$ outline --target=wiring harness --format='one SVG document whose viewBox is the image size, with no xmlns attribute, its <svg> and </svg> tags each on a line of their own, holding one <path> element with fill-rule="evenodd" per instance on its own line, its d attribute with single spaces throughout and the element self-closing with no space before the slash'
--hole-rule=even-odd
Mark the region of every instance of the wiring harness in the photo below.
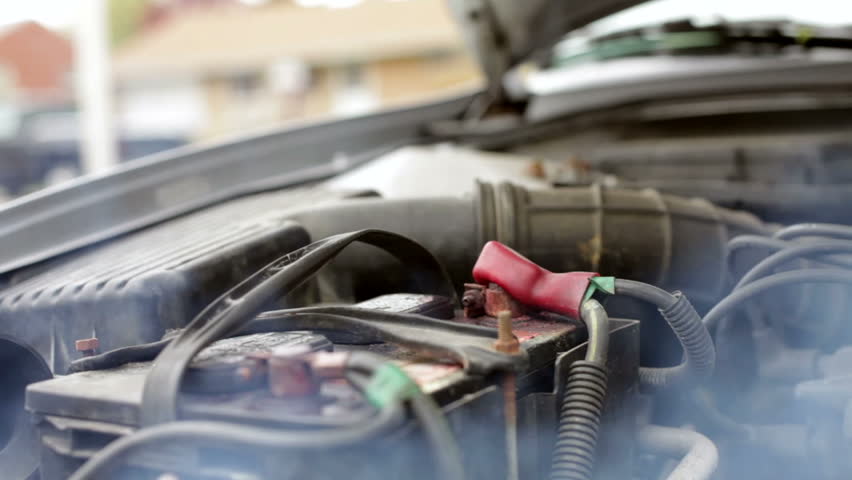
<svg viewBox="0 0 852 480">
<path fill-rule="evenodd" d="M 704 317 L 704 322 L 708 329 L 719 334 L 722 321 L 753 299 L 768 291 L 784 286 L 804 284 L 843 284 L 852 285 L 852 273 L 848 269 L 852 264 L 852 226 L 824 224 L 796 224 L 779 230 L 770 238 L 747 235 L 733 238 L 728 245 L 729 263 L 742 250 L 770 253 L 741 276 L 732 289 L 730 294 L 715 305 Z M 775 272 L 782 269 L 786 271 Z"/>
<path fill-rule="evenodd" d="M 352 426 L 321 429 L 288 431 L 245 426 L 215 421 L 176 421 L 145 428 L 117 440 L 95 454 L 71 476 L 70 480 L 113 478 L 114 469 L 126 461 L 131 455 L 151 446 L 167 444 L 216 445 L 285 451 L 304 450 L 326 451 L 359 444 L 401 425 L 405 418 L 405 406 L 410 406 L 435 451 L 441 477 L 456 480 L 465 479 L 455 440 L 438 407 L 431 398 L 421 392 L 417 384 L 400 369 L 380 356 L 364 352 L 356 352 L 349 357 L 346 378 L 361 391 L 378 412 Z"/>
<path fill-rule="evenodd" d="M 796 303 L 813 306 L 819 291 L 815 286 L 835 284 L 852 286 L 852 226 L 814 223 L 793 225 L 780 229 L 770 238 L 748 235 L 736 237 L 728 243 L 728 262 L 733 284 L 730 293 L 709 310 L 702 321 L 713 334 L 717 344 L 740 345 L 741 332 L 735 334 L 738 321 L 749 321 L 751 329 L 764 329 L 781 339 L 786 326 L 776 314 L 756 315 L 767 308 L 756 308 L 756 301 L 767 299 L 766 295 L 787 287 L 795 286 L 797 290 L 785 290 L 782 295 L 785 304 Z M 750 424 L 729 416 L 718 408 L 710 391 L 695 391 L 692 399 L 703 420 L 708 422 L 719 432 L 753 445 L 790 455 L 790 446 L 795 441 L 779 442 L 782 437 L 796 438 L 797 432 L 805 432 L 806 426 L 797 424 Z M 816 315 L 808 320 L 821 332 L 830 331 L 824 318 Z M 796 350 L 782 345 L 783 356 L 794 358 Z M 747 256 L 753 261 L 748 269 L 736 269 Z M 763 303 L 764 307 L 771 308 L 778 303 L 779 297 L 772 297 L 774 301 Z M 722 386 L 717 386 L 715 392 L 724 391 Z M 800 387 L 796 387 L 797 395 L 804 390 Z M 797 433 L 806 439 L 808 434 Z"/>
</svg>

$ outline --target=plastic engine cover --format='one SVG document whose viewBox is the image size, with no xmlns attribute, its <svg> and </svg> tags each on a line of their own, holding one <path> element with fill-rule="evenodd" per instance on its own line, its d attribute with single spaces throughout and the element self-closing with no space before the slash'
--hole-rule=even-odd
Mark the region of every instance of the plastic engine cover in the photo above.
<svg viewBox="0 0 852 480">
<path fill-rule="evenodd" d="M 37 352 L 55 374 L 65 373 L 69 363 L 81 355 L 75 351 L 75 339 L 98 338 L 100 351 L 159 340 L 166 330 L 183 326 L 216 297 L 283 253 L 295 250 L 309 243 L 309 235 L 302 227 L 292 222 L 255 221 L 220 224 L 217 218 L 201 215 L 147 230 L 92 252 L 78 256 L 54 267 L 52 271 L 23 281 L 5 290 L 0 298 L 0 334 Z"/>
</svg>

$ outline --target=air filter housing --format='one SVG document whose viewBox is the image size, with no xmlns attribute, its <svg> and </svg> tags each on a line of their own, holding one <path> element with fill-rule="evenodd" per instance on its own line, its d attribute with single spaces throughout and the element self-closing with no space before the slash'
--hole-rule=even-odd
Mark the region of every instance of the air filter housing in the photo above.
<svg viewBox="0 0 852 480">
<path fill-rule="evenodd" d="M 54 373 L 64 373 L 69 363 L 80 356 L 75 350 L 75 339 L 97 337 L 100 351 L 159 340 L 167 330 L 183 326 L 216 297 L 277 257 L 309 243 L 309 234 L 296 223 L 257 217 L 241 221 L 214 211 L 161 225 L 67 260 L 50 271 L 24 280 L 5 290 L 0 298 L 0 334 L 30 347 L 41 355 Z"/>
</svg>

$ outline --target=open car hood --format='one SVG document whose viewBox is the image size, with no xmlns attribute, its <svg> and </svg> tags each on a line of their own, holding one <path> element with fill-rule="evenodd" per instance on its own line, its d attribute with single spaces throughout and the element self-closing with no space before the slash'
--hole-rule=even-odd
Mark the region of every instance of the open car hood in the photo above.
<svg viewBox="0 0 852 480">
<path fill-rule="evenodd" d="M 473 53 L 479 62 L 489 82 L 489 91 L 496 94 L 500 91 L 504 75 L 509 69 L 532 56 L 536 52 L 551 46 L 569 31 L 579 28 L 601 18 L 646 1 L 640 0 L 448 0 L 454 13 L 463 27 L 466 39 Z"/>
</svg>

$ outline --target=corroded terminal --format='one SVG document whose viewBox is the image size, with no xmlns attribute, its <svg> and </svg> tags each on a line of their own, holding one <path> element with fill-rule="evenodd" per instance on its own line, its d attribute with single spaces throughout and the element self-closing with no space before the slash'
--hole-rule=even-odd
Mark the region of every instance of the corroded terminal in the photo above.
<svg viewBox="0 0 852 480">
<path fill-rule="evenodd" d="M 507 373 L 503 380 L 504 407 L 506 426 L 506 442 L 507 480 L 515 480 L 519 478 L 517 450 L 517 403 L 516 380 L 514 373 Z M 518 354 L 520 350 L 520 343 L 512 331 L 512 311 L 504 310 L 498 313 L 498 339 L 493 346 L 497 351 L 508 354 Z"/>
<path fill-rule="evenodd" d="M 81 339 L 75 341 L 75 349 L 79 352 L 85 356 L 89 356 L 94 355 L 97 351 L 99 347 L 99 339 L 94 337 L 93 338 Z"/>
<path fill-rule="evenodd" d="M 520 353 L 520 344 L 517 338 L 512 331 L 512 316 L 511 311 L 505 310 L 498 313 L 498 338 L 494 345 L 494 349 L 502 353 L 515 354 Z"/>
</svg>

